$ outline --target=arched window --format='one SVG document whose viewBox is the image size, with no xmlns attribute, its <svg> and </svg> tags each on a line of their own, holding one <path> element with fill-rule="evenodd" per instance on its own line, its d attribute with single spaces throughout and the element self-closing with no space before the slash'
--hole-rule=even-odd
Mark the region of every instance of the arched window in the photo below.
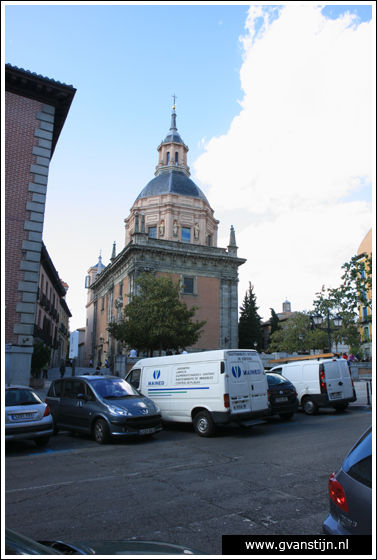
<svg viewBox="0 0 377 560">
<path fill-rule="evenodd" d="M 170 156 L 170 152 L 167 152 L 167 164 L 169 164 Z"/>
<path fill-rule="evenodd" d="M 177 166 L 178 162 L 178 153 L 176 150 L 175 155 L 175 163 Z"/>
</svg>

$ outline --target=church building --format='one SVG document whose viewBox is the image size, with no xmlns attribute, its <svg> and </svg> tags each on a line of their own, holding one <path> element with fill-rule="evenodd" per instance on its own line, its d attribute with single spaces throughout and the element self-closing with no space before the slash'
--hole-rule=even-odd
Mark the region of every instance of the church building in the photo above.
<svg viewBox="0 0 377 560">
<path fill-rule="evenodd" d="M 174 104 L 171 118 L 171 126 L 166 137 L 158 147 L 158 162 L 153 179 L 144 187 L 135 201 L 125 222 L 125 246 L 118 255 L 114 244 L 110 264 L 103 267 L 101 255 L 98 263 L 89 269 L 85 285 L 88 289 L 85 351 L 84 366 L 88 365 L 91 358 L 94 366 L 106 359 L 111 363 L 117 355 L 127 352 L 123 344 L 113 339 L 107 331 L 108 322 L 122 320 L 124 307 L 128 301 L 128 294 L 135 291 L 135 279 L 144 271 L 158 276 L 170 274 L 174 282 L 180 279 L 182 286 L 181 300 L 189 307 L 198 306 L 195 319 L 207 321 L 204 331 L 197 344 L 186 350 L 193 352 L 226 348 L 238 348 L 238 267 L 247 261 L 238 257 L 234 229 L 231 225 L 228 248 L 217 247 L 218 223 L 214 216 L 214 211 L 204 193 L 191 179 L 187 159 L 188 148 L 178 132 L 176 122 L 176 108 Z"/>
</svg>

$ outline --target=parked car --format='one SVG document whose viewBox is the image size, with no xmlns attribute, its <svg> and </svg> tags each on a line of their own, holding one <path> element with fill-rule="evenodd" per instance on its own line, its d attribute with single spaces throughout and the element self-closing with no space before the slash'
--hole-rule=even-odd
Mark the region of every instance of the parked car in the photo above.
<svg viewBox="0 0 377 560">
<path fill-rule="evenodd" d="M 96 555 L 100 557 L 115 555 L 121 555 L 125 557 L 129 555 L 142 555 L 148 557 L 152 555 L 207 555 L 204 552 L 188 547 L 163 542 L 130 540 L 114 541 L 67 542 L 59 540 L 51 541 L 35 541 L 9 529 L 5 529 L 5 555 Z"/>
<path fill-rule="evenodd" d="M 59 429 L 93 435 L 96 441 L 101 444 L 107 443 L 111 437 L 125 437 L 139 435 L 150 435 L 162 429 L 161 413 L 159 407 L 151 400 L 143 395 L 135 388 L 119 377 L 111 376 L 93 375 L 95 376 L 77 376 L 54 380 L 51 385 L 47 394 L 46 401 L 51 409 L 54 425 L 54 434 L 58 433 Z"/>
<path fill-rule="evenodd" d="M 330 513 L 323 524 L 323 533 L 329 535 L 372 535 L 372 426 L 361 437 L 347 456 L 341 467 L 337 472 L 330 475 L 328 488 L 330 501 Z"/>
<path fill-rule="evenodd" d="M 294 414 L 298 409 L 298 402 L 296 389 L 292 383 L 283 376 L 277 373 L 272 373 L 266 372 L 269 392 L 269 399 L 271 407 L 271 415 L 279 415 L 282 420 L 288 420 L 292 418 Z"/>
<path fill-rule="evenodd" d="M 28 439 L 34 440 L 37 446 L 43 447 L 47 444 L 53 432 L 53 421 L 49 406 L 43 402 L 37 393 L 31 388 L 27 386 L 17 385 L 9 385 L 5 387 L 5 442 Z"/>
<path fill-rule="evenodd" d="M 304 360 L 296 360 L 273 368 L 269 371 L 279 373 L 291 381 L 297 390 L 299 404 L 307 415 L 316 415 L 321 407 L 331 407 L 340 412 L 345 411 L 350 402 L 355 402 L 357 398 L 352 379 L 350 369 L 346 360 L 342 359 L 332 358 L 323 359 L 321 358 L 311 357 L 310 359 Z"/>
</svg>

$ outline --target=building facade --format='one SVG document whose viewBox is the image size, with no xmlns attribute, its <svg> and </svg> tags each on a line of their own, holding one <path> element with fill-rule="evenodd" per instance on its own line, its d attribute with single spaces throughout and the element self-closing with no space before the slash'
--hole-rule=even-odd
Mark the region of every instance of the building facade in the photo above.
<svg viewBox="0 0 377 560">
<path fill-rule="evenodd" d="M 29 384 L 31 359 L 33 349 L 42 243 L 42 237 L 49 166 L 53 154 L 76 90 L 72 87 L 16 67 L 6 63 L 5 68 L 5 265 L 5 379 L 17 383 Z"/>
<path fill-rule="evenodd" d="M 68 334 L 69 330 L 68 323 L 70 317 L 72 316 L 65 300 L 66 292 L 69 286 L 61 281 L 43 242 L 42 245 L 40 267 L 36 307 L 35 321 L 34 328 L 34 338 L 40 341 L 51 349 L 51 353 L 49 367 L 58 367 L 61 363 L 63 357 L 64 362 L 67 349 Z"/>
<path fill-rule="evenodd" d="M 125 222 L 125 246 L 117 256 L 114 244 L 110 264 L 103 268 L 101 257 L 97 265 L 89 269 L 86 284 L 88 288 L 85 360 L 93 359 L 94 365 L 107 359 L 111 362 L 115 356 L 124 351 L 121 344 L 111 338 L 107 330 L 108 323 L 120 320 L 129 295 L 135 291 L 135 279 L 143 272 L 150 272 L 157 276 L 170 274 L 174 281 L 180 280 L 182 284 L 181 300 L 189 307 L 197 306 L 196 320 L 207 320 L 203 334 L 191 351 L 238 347 L 238 269 L 246 260 L 238 257 L 234 227 L 231 227 L 228 248 L 217 248 L 218 221 L 205 195 L 191 179 L 187 159 L 188 148 L 177 131 L 175 106 L 173 106 L 170 129 L 165 139 L 158 147 L 158 163 L 155 170 L 155 176 L 141 192 L 135 201 Z"/>
</svg>

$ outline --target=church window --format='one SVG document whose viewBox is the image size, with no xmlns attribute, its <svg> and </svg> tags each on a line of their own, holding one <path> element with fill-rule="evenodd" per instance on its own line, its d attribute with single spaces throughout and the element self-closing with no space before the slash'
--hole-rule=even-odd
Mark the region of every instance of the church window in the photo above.
<svg viewBox="0 0 377 560">
<path fill-rule="evenodd" d="M 189 228 L 182 227 L 182 242 L 185 242 L 190 243 L 191 235 L 191 229 Z"/>
<path fill-rule="evenodd" d="M 194 278 L 192 277 L 183 277 L 183 293 L 186 294 L 194 294 Z"/>
<path fill-rule="evenodd" d="M 167 152 L 167 164 L 169 164 L 170 156 L 170 152 Z"/>
<path fill-rule="evenodd" d="M 178 152 L 175 152 L 175 163 L 177 166 L 178 162 Z"/>
<path fill-rule="evenodd" d="M 122 281 L 119 285 L 119 296 L 122 296 L 123 294 L 123 283 Z"/>
<path fill-rule="evenodd" d="M 151 239 L 156 239 L 157 237 L 157 226 L 153 227 L 149 227 L 148 230 L 148 237 Z"/>
</svg>

